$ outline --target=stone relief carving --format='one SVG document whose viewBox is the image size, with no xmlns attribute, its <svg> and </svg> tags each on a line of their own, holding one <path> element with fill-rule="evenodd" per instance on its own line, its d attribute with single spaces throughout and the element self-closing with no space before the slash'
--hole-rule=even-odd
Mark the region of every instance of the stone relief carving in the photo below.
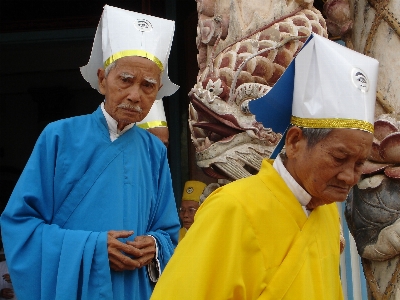
<svg viewBox="0 0 400 300">
<path fill-rule="evenodd" d="M 212 178 L 234 180 L 249 176 L 259 170 L 263 158 L 269 157 L 272 151 L 281 138 L 280 134 L 262 126 L 248 110 L 248 102 L 267 93 L 277 81 L 301 47 L 311 32 L 327 37 L 326 25 L 321 13 L 313 7 L 313 2 L 305 0 L 270 1 L 256 0 L 250 2 L 239 0 L 197 0 L 198 21 L 197 34 L 198 61 L 199 71 L 196 83 L 189 94 L 191 102 L 189 106 L 189 126 L 192 140 L 196 149 L 196 160 L 199 167 Z"/>
<path fill-rule="evenodd" d="M 375 58 L 380 61 L 376 110 L 375 137 L 371 154 L 365 165 L 362 179 L 349 196 L 346 207 L 346 219 L 352 234 L 356 241 L 358 252 L 362 259 L 363 266 L 368 285 L 369 299 L 400 299 L 400 121 L 400 62 L 397 57 L 400 50 L 400 2 L 395 0 L 328 0 L 324 6 L 324 11 L 327 17 L 327 26 L 330 33 L 341 37 L 348 47 Z"/>
</svg>

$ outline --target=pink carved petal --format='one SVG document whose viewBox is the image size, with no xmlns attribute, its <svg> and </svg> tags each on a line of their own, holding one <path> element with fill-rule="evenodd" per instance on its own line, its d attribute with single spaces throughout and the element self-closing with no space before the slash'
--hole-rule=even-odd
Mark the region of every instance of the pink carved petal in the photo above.
<svg viewBox="0 0 400 300">
<path fill-rule="evenodd" d="M 400 132 L 394 132 L 387 136 L 387 137 L 383 139 L 380 145 L 380 155 L 384 160 L 385 162 L 390 163 L 400 163 Z"/>
<path fill-rule="evenodd" d="M 388 166 L 390 166 L 390 164 L 382 163 L 377 163 L 369 161 L 366 161 L 363 166 L 362 169 L 362 174 L 370 174 L 378 172 L 382 170 Z"/>
<path fill-rule="evenodd" d="M 400 166 L 395 166 L 397 167 L 389 167 L 385 169 L 385 172 L 384 170 L 386 176 L 393 178 L 400 178 Z"/>
<path fill-rule="evenodd" d="M 375 162 L 384 162 L 384 161 L 380 154 L 380 145 L 378 140 L 374 139 L 371 150 L 370 157 L 369 155 L 368 159 Z"/>
<path fill-rule="evenodd" d="M 389 121 L 387 120 L 376 120 L 374 124 L 374 137 L 381 141 L 387 136 L 390 134 L 395 132 L 398 131 L 397 127 Z"/>
</svg>

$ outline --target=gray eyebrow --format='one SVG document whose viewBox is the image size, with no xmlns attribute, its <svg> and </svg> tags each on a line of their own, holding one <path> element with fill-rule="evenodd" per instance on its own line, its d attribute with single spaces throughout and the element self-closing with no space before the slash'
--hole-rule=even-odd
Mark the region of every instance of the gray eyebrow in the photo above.
<svg viewBox="0 0 400 300">
<path fill-rule="evenodd" d="M 157 80 L 153 78 L 149 77 L 145 77 L 144 80 L 148 81 L 148 82 L 153 84 L 157 84 Z"/>
<path fill-rule="evenodd" d="M 119 75 L 123 78 L 134 78 L 135 76 L 126 72 L 124 72 Z"/>
</svg>

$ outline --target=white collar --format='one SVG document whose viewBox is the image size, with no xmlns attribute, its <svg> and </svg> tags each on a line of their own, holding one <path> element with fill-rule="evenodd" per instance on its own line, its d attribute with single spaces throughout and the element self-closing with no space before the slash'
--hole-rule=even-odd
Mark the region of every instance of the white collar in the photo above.
<svg viewBox="0 0 400 300">
<path fill-rule="evenodd" d="M 300 186 L 288 171 L 285 166 L 284 166 L 281 158 L 279 154 L 273 164 L 274 169 L 277 171 L 292 192 L 300 203 L 304 208 L 310 201 L 312 197 Z"/>
<path fill-rule="evenodd" d="M 108 127 L 111 141 L 113 141 L 115 140 L 124 133 L 135 125 L 135 123 L 127 124 L 129 125 L 125 126 L 123 130 L 121 131 L 117 128 L 118 122 L 111 117 L 105 109 L 104 106 L 104 102 L 101 103 L 101 108 L 104 116 L 106 120 Z"/>
</svg>

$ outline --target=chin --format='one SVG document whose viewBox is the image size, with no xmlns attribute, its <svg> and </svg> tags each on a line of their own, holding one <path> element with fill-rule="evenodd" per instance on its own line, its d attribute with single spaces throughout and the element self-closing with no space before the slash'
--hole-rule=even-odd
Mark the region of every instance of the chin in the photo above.
<svg viewBox="0 0 400 300">
<path fill-rule="evenodd" d="M 342 197 L 338 197 L 337 194 L 335 197 L 331 197 L 325 200 L 323 200 L 324 205 L 325 204 L 329 204 L 337 202 L 343 202 L 346 200 L 347 196 L 347 193 L 346 196 Z"/>
<path fill-rule="evenodd" d="M 125 119 L 127 118 L 123 119 L 125 118 L 120 118 L 119 120 L 118 118 L 118 123 L 123 123 L 121 124 L 127 125 L 132 123 L 139 122 L 139 120 Z"/>
</svg>

